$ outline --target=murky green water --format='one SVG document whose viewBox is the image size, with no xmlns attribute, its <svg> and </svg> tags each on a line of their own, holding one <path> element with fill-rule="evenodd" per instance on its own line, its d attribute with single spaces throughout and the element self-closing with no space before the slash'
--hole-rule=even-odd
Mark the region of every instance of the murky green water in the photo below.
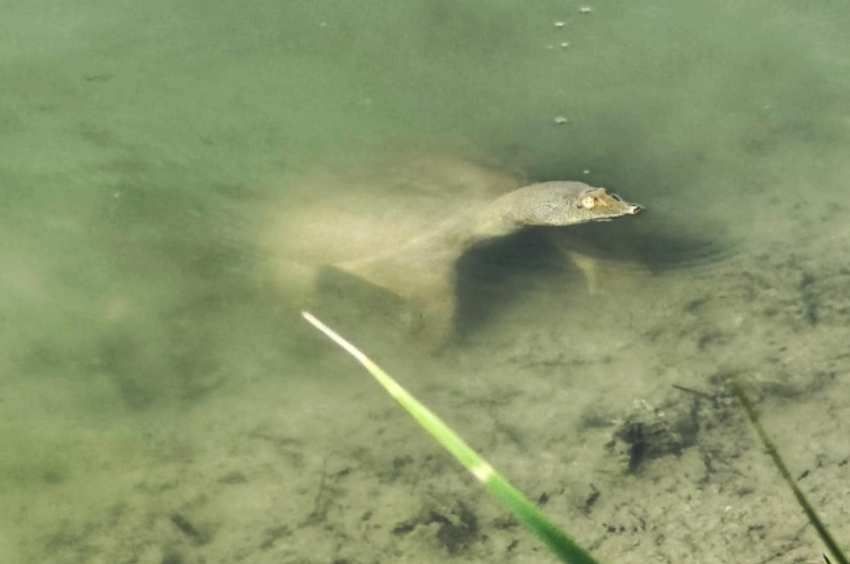
<svg viewBox="0 0 850 564">
<path fill-rule="evenodd" d="M 0 561 L 30 563 L 203 563 L 549 562 L 548 554 L 494 504 L 352 364 L 304 326 L 296 312 L 307 304 L 327 313 L 605 562 L 818 562 L 822 548 L 723 385 L 731 376 L 745 380 L 799 481 L 845 548 L 850 544 L 847 421 L 850 414 L 850 226 L 850 93 L 850 8 L 839 2 L 643 3 L 506 2 L 100 2 L 0 2 L 0 236 L 3 393 L 0 402 Z M 376 235 L 380 252 L 410 223 L 481 204 L 457 186 L 487 184 L 479 168 L 523 182 L 568 178 L 609 187 L 649 209 L 638 218 L 574 228 L 567 243 L 589 257 L 583 272 L 532 232 L 497 243 L 458 262 L 456 324 L 447 345 L 437 351 L 385 322 L 396 306 L 387 294 L 319 292 L 302 284 L 329 253 Z M 295 238 L 311 250 L 312 265 L 289 261 L 283 251 Z M 366 193 L 373 204 L 367 212 L 338 203 Z"/>
</svg>

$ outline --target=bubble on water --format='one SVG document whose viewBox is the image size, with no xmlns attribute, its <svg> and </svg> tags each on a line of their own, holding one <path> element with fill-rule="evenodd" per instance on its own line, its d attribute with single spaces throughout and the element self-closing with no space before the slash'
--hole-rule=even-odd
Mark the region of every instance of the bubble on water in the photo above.
<svg viewBox="0 0 850 564">
<path fill-rule="evenodd" d="M 564 125 L 568 123 L 570 121 L 567 117 L 562 115 L 558 115 L 553 118 L 553 123 L 557 125 Z"/>
<path fill-rule="evenodd" d="M 578 8 L 579 13 L 584 14 L 589 14 L 593 12 L 593 8 L 587 5 L 582 6 Z"/>
<path fill-rule="evenodd" d="M 588 175 L 592 172 L 591 171 L 590 169 L 584 169 L 581 174 Z"/>
<path fill-rule="evenodd" d="M 570 43 L 565 41 L 560 43 L 560 47 L 565 49 L 570 47 Z"/>
<path fill-rule="evenodd" d="M 566 24 L 566 22 L 564 21 L 559 20 L 554 22 L 554 27 L 559 28 L 563 28 Z"/>
</svg>

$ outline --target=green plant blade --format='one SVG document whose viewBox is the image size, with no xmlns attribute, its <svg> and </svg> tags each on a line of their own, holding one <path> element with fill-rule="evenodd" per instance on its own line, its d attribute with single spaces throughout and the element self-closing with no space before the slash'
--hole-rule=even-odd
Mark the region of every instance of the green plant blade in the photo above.
<svg viewBox="0 0 850 564">
<path fill-rule="evenodd" d="M 482 483 L 491 494 L 515 515 L 518 520 L 541 539 L 560 560 L 572 564 L 598 564 L 596 560 L 555 525 L 520 491 L 514 487 L 444 422 L 409 393 L 373 361 L 353 345 L 308 312 L 302 312 L 303 318 L 356 359 L 412 417 Z"/>
</svg>

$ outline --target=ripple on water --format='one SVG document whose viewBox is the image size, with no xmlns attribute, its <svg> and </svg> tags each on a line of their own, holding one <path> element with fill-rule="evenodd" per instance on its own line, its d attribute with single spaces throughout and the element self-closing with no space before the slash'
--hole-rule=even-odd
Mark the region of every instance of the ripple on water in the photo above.
<svg viewBox="0 0 850 564">
<path fill-rule="evenodd" d="M 647 216 L 632 221 L 589 224 L 563 230 L 558 237 L 558 244 L 566 250 L 572 250 L 626 269 L 633 268 L 647 269 L 657 272 L 674 269 L 710 268 L 736 256 L 744 250 L 741 240 L 726 232 L 720 226 L 696 223 L 685 225 L 663 219 L 654 221 Z"/>
</svg>

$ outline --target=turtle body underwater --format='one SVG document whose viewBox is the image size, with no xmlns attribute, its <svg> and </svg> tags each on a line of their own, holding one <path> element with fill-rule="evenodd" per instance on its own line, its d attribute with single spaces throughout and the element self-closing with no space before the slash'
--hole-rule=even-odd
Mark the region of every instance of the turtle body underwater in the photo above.
<svg viewBox="0 0 850 564">
<path fill-rule="evenodd" d="M 410 332 L 430 343 L 439 343 L 452 334 L 457 311 L 456 270 L 459 259 L 482 243 L 509 236 L 528 228 L 558 228 L 637 215 L 644 209 L 605 189 L 574 181 L 551 181 L 526 184 L 510 174 L 451 157 L 413 158 L 391 166 L 375 167 L 373 171 L 307 174 L 287 182 L 284 199 L 272 209 L 262 239 L 265 251 L 272 259 L 274 278 L 298 308 L 307 307 L 331 286 L 331 293 L 350 294 L 336 282 L 344 280 L 374 288 L 398 304 L 398 315 Z"/>
</svg>

